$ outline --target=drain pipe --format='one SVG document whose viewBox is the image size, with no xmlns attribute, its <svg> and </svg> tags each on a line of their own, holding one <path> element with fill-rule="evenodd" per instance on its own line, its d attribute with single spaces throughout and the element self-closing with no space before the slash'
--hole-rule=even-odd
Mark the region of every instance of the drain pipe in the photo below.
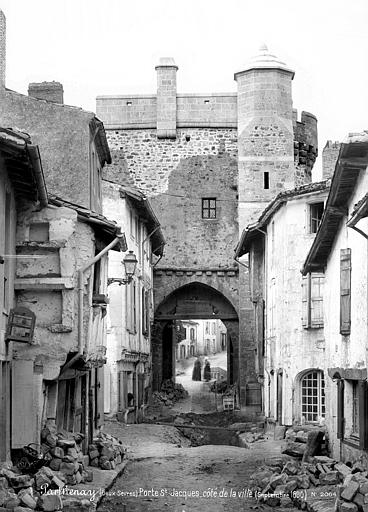
<svg viewBox="0 0 368 512">
<path fill-rule="evenodd" d="M 32 162 L 34 169 L 35 174 L 35 178 L 39 192 L 39 199 L 41 207 L 46 207 L 48 204 L 48 196 L 44 177 L 40 155 L 38 146 L 35 146 L 27 144 L 28 153 Z"/>
<path fill-rule="evenodd" d="M 83 342 L 83 289 L 84 273 L 92 266 L 98 261 L 110 250 L 123 240 L 125 239 L 125 233 L 121 233 L 116 236 L 116 238 L 99 253 L 93 258 L 84 266 L 78 270 L 78 351 L 69 362 L 67 362 L 62 371 L 60 375 L 63 373 L 73 365 L 75 361 L 79 359 L 83 354 L 85 346 Z"/>
</svg>

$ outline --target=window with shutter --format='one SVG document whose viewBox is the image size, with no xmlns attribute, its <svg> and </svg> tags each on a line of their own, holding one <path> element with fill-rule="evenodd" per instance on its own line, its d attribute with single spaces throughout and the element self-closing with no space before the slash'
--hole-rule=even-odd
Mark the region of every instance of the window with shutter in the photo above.
<svg viewBox="0 0 368 512">
<path fill-rule="evenodd" d="M 323 290 L 324 276 L 320 274 L 311 274 L 310 277 L 310 319 L 310 326 L 313 328 L 318 328 L 323 326 Z"/>
<path fill-rule="evenodd" d="M 131 299 L 132 309 L 132 332 L 135 333 L 137 332 L 137 313 L 136 294 L 136 284 L 134 281 L 131 283 L 132 301 Z"/>
<path fill-rule="evenodd" d="M 317 273 L 311 273 L 302 278 L 302 326 L 305 328 L 319 328 L 323 327 L 323 293 L 324 275 Z"/>
<path fill-rule="evenodd" d="M 273 337 L 277 333 L 275 332 L 276 314 L 276 282 L 275 278 L 272 278 L 271 282 L 271 286 L 269 292 L 269 307 L 268 324 L 268 328 L 269 336 Z"/>
<path fill-rule="evenodd" d="M 309 281 L 310 283 L 309 277 L 309 273 L 307 276 L 303 276 L 302 281 L 302 325 L 304 328 L 308 328 L 310 323 L 309 316 Z"/>
<path fill-rule="evenodd" d="M 136 333 L 137 327 L 137 314 L 136 291 L 136 284 L 133 280 L 130 284 L 125 287 L 126 291 L 126 327 L 128 331 L 132 333 Z"/>
<path fill-rule="evenodd" d="M 350 248 L 346 249 L 341 249 L 340 254 L 340 333 L 344 335 L 350 334 L 351 318 L 351 249 Z"/>
<path fill-rule="evenodd" d="M 131 317 L 132 319 L 131 310 L 131 284 L 130 284 L 126 286 L 125 287 L 125 292 L 126 306 L 125 310 L 126 316 L 126 329 L 131 332 L 132 326 Z"/>
</svg>

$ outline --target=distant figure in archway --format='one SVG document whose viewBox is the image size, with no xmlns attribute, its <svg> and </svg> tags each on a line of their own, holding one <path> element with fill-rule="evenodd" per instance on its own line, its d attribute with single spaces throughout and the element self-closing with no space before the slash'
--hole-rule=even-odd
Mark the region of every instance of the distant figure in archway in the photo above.
<svg viewBox="0 0 368 512">
<path fill-rule="evenodd" d="M 192 380 L 195 381 L 201 381 L 201 369 L 202 365 L 200 360 L 198 357 L 194 363 L 194 364 L 192 376 Z"/>
<path fill-rule="evenodd" d="M 205 360 L 204 372 L 203 376 L 205 381 L 207 382 L 211 380 L 211 370 L 210 363 L 208 359 Z"/>
</svg>

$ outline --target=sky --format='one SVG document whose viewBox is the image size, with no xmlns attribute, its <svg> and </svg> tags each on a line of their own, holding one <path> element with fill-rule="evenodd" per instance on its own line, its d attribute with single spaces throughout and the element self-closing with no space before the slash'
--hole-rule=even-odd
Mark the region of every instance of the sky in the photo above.
<svg viewBox="0 0 368 512">
<path fill-rule="evenodd" d="M 27 94 L 28 82 L 59 81 L 64 85 L 64 103 L 95 111 L 97 95 L 156 93 L 156 76 L 154 68 L 161 56 L 172 56 L 179 67 L 177 78 L 179 92 L 236 92 L 234 73 L 240 70 L 263 42 L 294 71 L 293 92 L 294 108 L 311 112 L 319 119 L 319 155 L 327 140 L 342 141 L 349 133 L 368 129 L 368 0 L 310 0 L 303 2 L 291 0 L 85 0 L 0 0 L 0 6 L 7 18 L 7 58 L 6 87 Z M 321 168 L 321 156 L 316 163 L 317 171 Z"/>
</svg>

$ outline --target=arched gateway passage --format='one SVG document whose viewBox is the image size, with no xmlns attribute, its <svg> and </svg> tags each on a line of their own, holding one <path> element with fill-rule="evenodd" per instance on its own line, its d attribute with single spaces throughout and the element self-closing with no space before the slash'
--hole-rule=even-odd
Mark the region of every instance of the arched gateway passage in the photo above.
<svg viewBox="0 0 368 512">
<path fill-rule="evenodd" d="M 229 384 L 236 382 L 238 375 L 238 348 L 239 330 L 238 315 L 234 306 L 227 297 L 216 289 L 201 282 L 191 282 L 176 289 L 161 301 L 155 312 L 155 318 L 152 333 L 152 342 L 153 390 L 159 390 L 163 381 L 168 378 L 175 379 L 175 362 L 176 328 L 178 320 L 209 319 L 220 319 L 226 326 L 228 335 L 227 352 L 227 372 Z"/>
</svg>

